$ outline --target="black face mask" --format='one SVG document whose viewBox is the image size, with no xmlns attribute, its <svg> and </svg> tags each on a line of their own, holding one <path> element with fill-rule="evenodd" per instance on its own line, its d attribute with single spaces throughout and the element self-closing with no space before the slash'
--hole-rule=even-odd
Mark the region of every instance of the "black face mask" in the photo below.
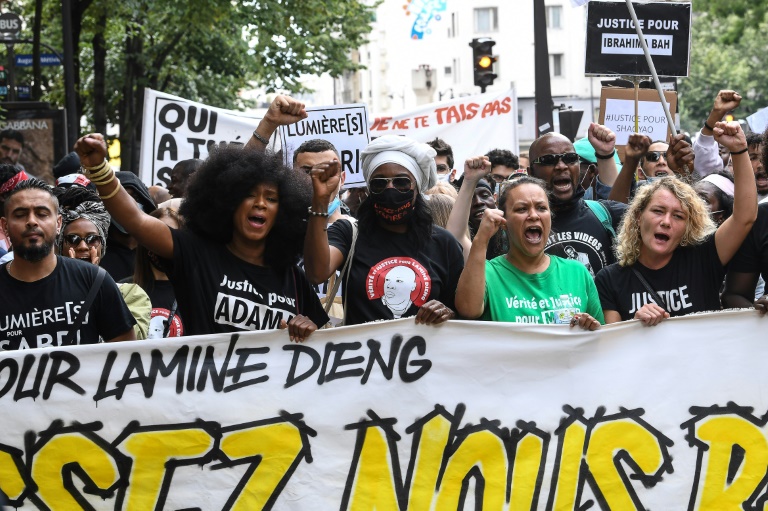
<svg viewBox="0 0 768 511">
<path fill-rule="evenodd" d="M 393 188 L 388 188 L 379 194 L 370 194 L 368 199 L 373 200 L 374 210 L 377 216 L 384 221 L 391 224 L 402 224 L 406 223 L 415 210 L 415 199 L 413 191 L 405 193 L 400 192 Z"/>
</svg>

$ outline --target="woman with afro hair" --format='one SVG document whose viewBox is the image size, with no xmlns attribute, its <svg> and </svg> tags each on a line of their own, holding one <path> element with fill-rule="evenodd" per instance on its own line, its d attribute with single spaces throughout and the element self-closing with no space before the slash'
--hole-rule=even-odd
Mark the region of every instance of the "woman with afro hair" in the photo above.
<svg viewBox="0 0 768 511">
<path fill-rule="evenodd" d="M 311 199 L 311 186 L 308 176 L 285 169 L 277 157 L 255 150 L 233 147 L 214 150 L 192 178 L 180 212 L 186 221 L 183 229 L 172 229 L 160 220 L 141 212 L 128 193 L 123 190 L 106 161 L 106 146 L 102 135 L 92 134 L 80 139 L 75 146 L 87 175 L 97 186 L 100 195 L 110 213 L 138 242 L 163 260 L 176 294 L 179 314 L 185 318 L 185 334 L 192 335 L 251 330 L 287 328 L 291 340 L 301 342 L 329 320 L 304 274 L 296 265 L 300 257 L 306 225 L 305 218 Z"/>
</svg>

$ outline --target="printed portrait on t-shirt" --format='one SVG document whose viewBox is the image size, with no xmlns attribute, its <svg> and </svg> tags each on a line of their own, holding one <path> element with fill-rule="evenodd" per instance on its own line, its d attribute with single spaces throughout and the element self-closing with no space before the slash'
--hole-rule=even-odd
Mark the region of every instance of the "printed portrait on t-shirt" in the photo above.
<svg viewBox="0 0 768 511">
<path fill-rule="evenodd" d="M 147 335 L 147 339 L 156 339 L 163 338 L 166 322 L 170 314 L 170 310 L 163 308 L 152 308 L 151 317 Z M 167 337 L 180 337 L 184 335 L 184 331 L 181 319 L 178 314 L 175 314 L 172 321 L 168 332 Z"/>
<path fill-rule="evenodd" d="M 579 262 L 583 264 L 588 270 L 594 279 L 595 274 L 592 268 L 592 266 L 589 260 L 589 256 L 585 253 L 579 252 L 574 248 L 570 245 L 564 245 L 564 251 L 568 258 Z"/>
<path fill-rule="evenodd" d="M 383 259 L 371 269 L 366 280 L 366 287 L 369 300 L 381 300 L 382 304 L 388 308 L 396 319 L 405 315 L 412 305 L 419 307 L 426 302 L 431 290 L 431 279 L 426 269 L 417 260 L 410 258 L 396 258 Z"/>
</svg>

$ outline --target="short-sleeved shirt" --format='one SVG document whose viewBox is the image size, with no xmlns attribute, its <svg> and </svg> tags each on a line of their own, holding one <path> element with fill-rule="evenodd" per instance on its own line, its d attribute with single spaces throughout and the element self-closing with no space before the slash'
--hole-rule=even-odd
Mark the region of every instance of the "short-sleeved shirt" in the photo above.
<svg viewBox="0 0 768 511">
<path fill-rule="evenodd" d="M 0 350 L 12 350 L 61 346 L 94 282 L 99 268 L 92 264 L 75 259 L 58 256 L 56 266 L 51 274 L 35 282 L 23 282 L 10 276 L 7 263 L 0 266 L 0 321 Z M 75 344 L 93 344 L 123 335 L 133 327 L 135 321 L 127 307 L 114 280 L 107 273 L 88 312 L 76 334 L 70 337 Z"/>
<path fill-rule="evenodd" d="M 251 264 L 235 256 L 223 244 L 207 240 L 186 229 L 171 229 L 174 245 L 174 254 L 170 270 L 167 274 L 173 285 L 178 305 L 178 310 L 185 323 L 185 335 L 194 335 L 251 330 L 263 330 L 279 328 L 281 320 L 289 321 L 298 314 L 306 315 L 320 328 L 327 322 L 328 318 L 303 271 L 293 265 L 278 269 Z"/>
<path fill-rule="evenodd" d="M 725 268 L 721 263 L 717 253 L 714 235 L 710 235 L 701 245 L 677 248 L 668 264 L 662 268 L 655 270 L 650 269 L 638 262 L 633 265 L 665 303 L 660 305 L 673 317 L 698 312 L 712 311 L 721 309 L 719 293 L 725 274 Z M 613 264 L 599 273 L 595 280 L 603 309 L 618 311 L 623 321 L 633 319 L 636 312 L 646 304 L 656 303 L 630 267 Z"/>
<path fill-rule="evenodd" d="M 504 255 L 487 262 L 485 271 L 486 283 L 482 320 L 538 324 L 569 324 L 574 314 L 587 313 L 603 324 L 604 320 L 596 288 L 592 277 L 584 266 L 576 261 L 550 256 L 550 263 L 547 269 L 540 273 L 530 274 L 521 271 L 511 264 Z"/>
<path fill-rule="evenodd" d="M 768 277 L 768 203 L 763 203 L 758 205 L 758 213 L 757 218 L 749 234 L 746 238 L 742 245 L 729 264 L 728 269 L 729 272 L 743 273 L 760 273 L 764 280 Z"/>
<path fill-rule="evenodd" d="M 583 199 L 579 199 L 573 209 L 553 215 L 552 226 L 545 250 L 548 254 L 579 261 L 586 267 L 593 277 L 603 268 L 615 262 L 615 258 L 613 250 L 613 238 L 599 219 Z M 623 215 L 627 208 L 626 204 L 613 201 L 599 200 L 606 207 L 611 217 L 611 222 L 614 232 L 618 232 Z"/>
<path fill-rule="evenodd" d="M 457 240 L 445 229 L 434 225 L 431 237 L 420 251 L 414 246 L 407 234 L 395 233 L 376 226 L 372 229 L 361 228 L 358 223 L 359 232 L 351 265 L 343 281 L 346 312 L 345 324 L 349 325 L 378 320 L 415 316 L 422 304 L 434 299 L 455 310 L 455 292 L 464 264 L 463 252 Z M 352 244 L 353 232 L 351 223 L 340 219 L 328 228 L 328 237 L 330 245 L 340 250 L 345 261 Z"/>
</svg>

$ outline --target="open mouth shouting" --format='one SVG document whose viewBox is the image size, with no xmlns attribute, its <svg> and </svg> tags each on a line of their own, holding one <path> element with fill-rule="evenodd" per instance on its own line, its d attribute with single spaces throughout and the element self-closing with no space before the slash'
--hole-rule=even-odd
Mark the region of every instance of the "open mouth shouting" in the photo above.
<svg viewBox="0 0 768 511">
<path fill-rule="evenodd" d="M 669 242 L 671 238 L 668 234 L 660 232 L 656 232 L 658 233 L 654 233 L 654 237 L 655 241 L 659 244 L 665 245 Z"/>
<path fill-rule="evenodd" d="M 263 228 L 266 223 L 266 217 L 262 215 L 257 214 L 253 214 L 248 216 L 248 221 L 250 226 L 254 228 L 259 229 Z"/>
<path fill-rule="evenodd" d="M 755 176 L 755 180 L 757 189 L 763 192 L 768 189 L 768 174 L 762 172 L 758 172 Z"/>
<path fill-rule="evenodd" d="M 552 188 L 555 195 L 563 197 L 564 196 L 570 196 L 573 191 L 573 182 L 570 173 L 562 173 L 557 175 L 552 178 Z"/>
<path fill-rule="evenodd" d="M 537 225 L 533 225 L 525 228 L 524 233 L 525 238 L 528 243 L 536 245 L 541 243 L 543 239 L 543 230 L 541 226 Z"/>
</svg>

